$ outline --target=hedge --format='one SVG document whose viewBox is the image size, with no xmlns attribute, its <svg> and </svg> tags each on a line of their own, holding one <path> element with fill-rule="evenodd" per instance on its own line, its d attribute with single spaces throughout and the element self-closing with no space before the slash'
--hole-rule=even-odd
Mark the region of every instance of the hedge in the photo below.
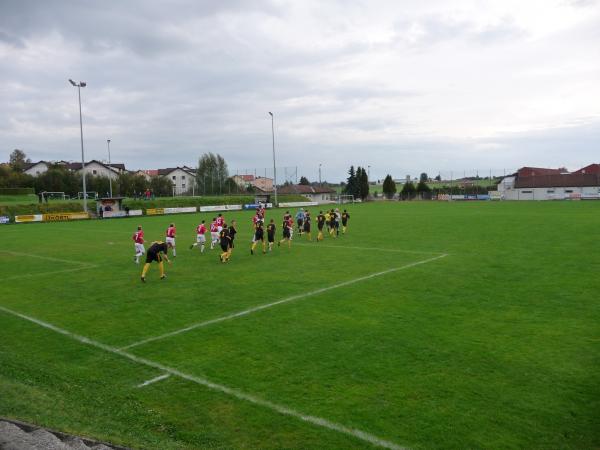
<svg viewBox="0 0 600 450">
<path fill-rule="evenodd" d="M 123 200 L 123 206 L 127 206 L 131 209 L 138 209 L 178 207 L 201 206 L 231 204 L 229 205 L 254 203 L 255 196 L 232 196 L 214 197 L 186 197 L 158 198 L 151 201 L 127 199 Z M 8 216 L 13 220 L 15 215 L 40 214 L 62 212 L 79 212 L 83 210 L 82 201 L 75 202 L 60 202 L 45 204 L 36 203 L 28 204 L 14 204 L 0 205 L 0 216 Z M 298 195 L 286 195 L 278 197 L 278 200 L 283 202 L 306 201 L 306 198 Z M 88 201 L 88 209 L 93 213 L 96 209 L 96 205 L 94 201 Z"/>
<path fill-rule="evenodd" d="M 24 195 L 35 194 L 34 188 L 0 188 L 0 195 Z"/>
</svg>

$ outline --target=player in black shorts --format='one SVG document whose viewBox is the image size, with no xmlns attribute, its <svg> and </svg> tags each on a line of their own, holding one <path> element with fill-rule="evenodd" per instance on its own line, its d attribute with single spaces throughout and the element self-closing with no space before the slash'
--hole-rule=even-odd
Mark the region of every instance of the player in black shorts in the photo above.
<svg viewBox="0 0 600 450">
<path fill-rule="evenodd" d="M 306 232 L 309 241 L 312 241 L 311 230 L 311 219 L 310 212 L 306 209 L 305 214 L 303 227 L 305 234 Z"/>
<path fill-rule="evenodd" d="M 251 252 L 252 256 L 254 254 L 254 250 L 259 240 L 260 241 L 262 242 L 263 251 L 263 254 L 267 253 L 266 252 L 266 245 L 264 241 L 264 230 L 262 224 L 262 222 L 257 222 L 257 225 L 255 230 L 254 239 L 253 244 L 252 242 Z"/>
<path fill-rule="evenodd" d="M 273 219 L 271 219 L 270 222 L 267 227 L 267 233 L 268 243 L 269 253 L 270 251 L 271 253 L 275 238 L 276 227 Z"/>
<path fill-rule="evenodd" d="M 223 224 L 223 228 L 219 234 L 220 244 L 222 251 L 220 258 L 221 262 L 224 263 L 228 261 L 229 257 L 229 252 L 231 241 L 227 224 Z"/>
<path fill-rule="evenodd" d="M 230 256 L 231 258 L 232 251 L 234 247 L 234 243 L 235 235 L 237 234 L 236 221 L 232 219 L 230 227 L 229 225 L 229 231 L 230 243 L 228 251 L 228 255 L 227 259 L 229 260 Z"/>
<path fill-rule="evenodd" d="M 341 216 L 342 224 L 342 234 L 345 234 L 348 225 L 348 221 L 350 217 L 350 216 L 346 209 L 345 208 Z"/>
<path fill-rule="evenodd" d="M 167 254 L 168 250 L 168 246 L 165 242 L 157 241 L 152 243 L 148 250 L 146 254 L 146 262 L 143 269 L 141 276 L 141 281 L 144 282 L 146 281 L 146 274 L 149 269 L 152 262 L 155 261 L 158 263 L 160 272 L 160 279 L 164 279 L 166 276 L 164 269 L 163 260 L 166 260 L 170 265 L 171 263 Z"/>
<path fill-rule="evenodd" d="M 329 229 L 330 234 L 332 237 L 336 237 L 335 229 L 336 219 L 336 214 L 333 208 L 332 210 L 331 208 L 330 215 Z"/>
<path fill-rule="evenodd" d="M 322 211 L 320 211 L 318 216 L 317 217 L 317 223 L 318 231 L 317 242 L 321 240 L 323 240 L 323 228 L 325 224 L 326 220 L 326 219 Z"/>
</svg>

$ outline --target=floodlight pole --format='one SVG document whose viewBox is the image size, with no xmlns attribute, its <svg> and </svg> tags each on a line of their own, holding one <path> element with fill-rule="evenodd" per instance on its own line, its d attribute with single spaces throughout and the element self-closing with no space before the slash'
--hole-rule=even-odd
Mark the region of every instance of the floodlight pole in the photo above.
<svg viewBox="0 0 600 450">
<path fill-rule="evenodd" d="M 110 146 L 111 139 L 107 139 L 108 157 L 108 163 L 109 169 L 113 170 L 112 169 L 111 163 Z M 112 174 L 110 174 L 109 177 L 109 185 L 110 195 L 111 199 L 113 197 L 112 184 Z"/>
<path fill-rule="evenodd" d="M 81 154 L 82 160 L 82 173 L 83 195 L 83 206 L 86 213 L 88 212 L 87 203 L 86 178 L 85 168 L 84 147 L 83 141 L 82 120 L 81 97 L 80 88 L 86 86 L 85 82 L 81 82 L 75 83 L 72 79 L 68 79 L 71 85 L 78 88 L 79 113 L 80 123 Z"/>
<path fill-rule="evenodd" d="M 268 112 L 271 117 L 272 121 L 272 142 L 273 158 L 274 178 L 273 183 L 275 202 L 275 206 L 276 208 L 278 204 L 277 191 L 276 167 L 275 149 L 274 132 L 274 116 L 272 112 Z"/>
<path fill-rule="evenodd" d="M 319 186 L 322 187 L 321 176 L 321 168 L 322 164 L 320 162 L 319 167 Z"/>
</svg>

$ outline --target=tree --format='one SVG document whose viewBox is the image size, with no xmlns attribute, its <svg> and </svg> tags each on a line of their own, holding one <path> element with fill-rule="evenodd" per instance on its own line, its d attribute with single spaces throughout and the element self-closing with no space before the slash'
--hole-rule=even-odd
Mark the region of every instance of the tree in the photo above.
<svg viewBox="0 0 600 450">
<path fill-rule="evenodd" d="M 383 184 L 383 192 L 384 194 L 387 199 L 392 199 L 397 190 L 396 185 L 394 181 L 391 176 L 391 175 L 388 174 L 385 178 Z"/>
<path fill-rule="evenodd" d="M 359 198 L 359 193 L 357 175 L 353 165 L 351 166 L 348 172 L 349 175 L 347 179 L 347 183 L 344 189 L 344 193 L 348 195 L 352 195 L 356 198 Z"/>
<path fill-rule="evenodd" d="M 421 173 L 420 176 L 420 181 L 421 183 L 426 182 L 429 180 L 427 173 Z"/>
<path fill-rule="evenodd" d="M 310 185 L 310 183 L 308 179 L 306 177 L 302 176 L 300 178 L 299 184 L 302 185 Z"/>
<path fill-rule="evenodd" d="M 172 181 L 162 176 L 153 176 L 150 181 L 150 188 L 153 193 L 155 197 L 159 197 L 172 196 L 173 194 L 173 186 Z"/>
<path fill-rule="evenodd" d="M 198 168 L 196 172 L 196 183 L 200 192 L 204 195 L 211 195 L 220 194 L 227 189 L 227 180 L 229 177 L 227 165 L 223 157 L 218 154 L 216 155 L 211 152 L 202 155 L 199 159 Z"/>
<path fill-rule="evenodd" d="M 358 194 L 361 199 L 364 200 L 368 197 L 369 191 L 368 174 L 364 168 L 358 167 L 356 173 L 356 177 L 358 185 Z"/>
<path fill-rule="evenodd" d="M 402 193 L 403 198 L 407 199 L 411 199 L 414 198 L 416 193 L 416 189 L 414 185 L 411 181 L 407 181 L 403 186 Z"/>
<path fill-rule="evenodd" d="M 13 170 L 22 172 L 26 163 L 30 163 L 32 161 L 27 158 L 25 153 L 22 150 L 16 149 L 9 155 L 9 163 Z"/>
<path fill-rule="evenodd" d="M 439 182 L 441 181 L 441 176 L 439 173 L 434 179 Z"/>
</svg>

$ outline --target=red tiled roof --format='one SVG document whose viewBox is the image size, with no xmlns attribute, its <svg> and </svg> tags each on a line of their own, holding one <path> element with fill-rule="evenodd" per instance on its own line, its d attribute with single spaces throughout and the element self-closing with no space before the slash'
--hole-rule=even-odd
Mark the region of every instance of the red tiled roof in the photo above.
<svg viewBox="0 0 600 450">
<path fill-rule="evenodd" d="M 596 186 L 600 187 L 600 174 L 591 174 L 574 173 L 570 174 L 547 175 L 523 177 L 517 177 L 515 184 L 515 188 L 556 187 L 585 187 Z"/>
<path fill-rule="evenodd" d="M 600 174 L 600 164 L 596 163 L 594 163 L 580 169 L 572 173 L 579 174 Z"/>
<path fill-rule="evenodd" d="M 536 167 L 521 167 L 517 172 L 517 177 L 525 177 L 536 176 L 547 175 L 560 174 L 565 172 L 567 170 L 563 169 L 540 168 Z"/>
<path fill-rule="evenodd" d="M 288 185 L 278 189 L 278 193 L 285 194 L 313 194 L 330 193 L 334 193 L 334 190 L 326 187 L 322 187 L 307 185 Z"/>
</svg>

